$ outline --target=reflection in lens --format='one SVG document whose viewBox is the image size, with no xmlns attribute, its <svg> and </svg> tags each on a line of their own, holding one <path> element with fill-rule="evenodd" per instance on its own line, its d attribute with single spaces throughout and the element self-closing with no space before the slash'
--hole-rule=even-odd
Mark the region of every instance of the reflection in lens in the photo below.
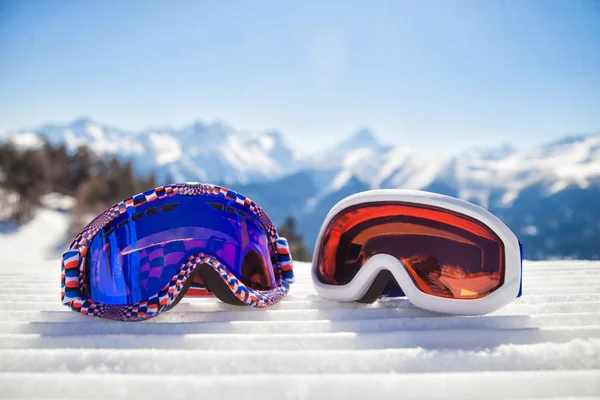
<svg viewBox="0 0 600 400">
<path fill-rule="evenodd" d="M 216 258 L 245 283 L 246 277 L 242 277 L 242 265 L 247 254 L 252 254 L 252 260 L 260 266 L 260 288 L 270 289 L 276 286 L 271 259 L 271 246 L 261 224 L 234 202 L 207 196 L 179 196 L 175 198 L 158 199 L 128 210 L 95 236 L 90 246 L 87 263 L 87 273 L 91 299 L 104 304 L 130 304 L 145 300 L 156 294 L 169 283 L 189 257 L 198 253 L 210 254 Z M 213 207 L 215 202 L 224 205 L 217 208 Z"/>
<path fill-rule="evenodd" d="M 423 292 L 435 296 L 462 299 L 481 298 L 501 286 L 504 274 L 503 245 L 499 238 L 487 227 L 466 217 L 448 211 L 418 206 L 387 203 L 371 203 L 370 205 L 353 207 L 336 216 L 325 230 L 319 251 L 319 276 L 322 282 L 335 285 L 343 285 L 349 283 L 368 260 L 376 254 L 390 254 L 400 261 L 417 287 Z"/>
</svg>

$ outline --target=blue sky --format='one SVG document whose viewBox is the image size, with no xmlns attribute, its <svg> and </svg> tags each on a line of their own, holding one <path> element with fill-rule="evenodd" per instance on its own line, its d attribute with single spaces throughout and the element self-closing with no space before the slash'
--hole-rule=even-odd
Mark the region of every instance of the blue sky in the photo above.
<svg viewBox="0 0 600 400">
<path fill-rule="evenodd" d="M 565 134 L 600 131 L 600 0 L 428 1 L 259 1 L 108 1 L 0 0 L 0 131 L 33 126 L 47 122 L 66 122 L 82 115 L 131 130 L 166 125 L 178 127 L 196 120 L 221 120 L 241 130 L 279 129 L 290 143 L 306 151 L 331 145 L 364 125 L 373 129 L 382 141 L 444 151 L 509 142 L 522 146 L 548 141 Z"/>
</svg>

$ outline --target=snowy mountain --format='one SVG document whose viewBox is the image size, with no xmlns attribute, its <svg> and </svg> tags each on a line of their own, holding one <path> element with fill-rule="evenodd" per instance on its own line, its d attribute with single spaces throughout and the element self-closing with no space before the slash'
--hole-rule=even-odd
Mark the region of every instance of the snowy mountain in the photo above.
<svg viewBox="0 0 600 400">
<path fill-rule="evenodd" d="M 329 209 L 342 198 L 358 191 L 377 188 L 404 188 L 428 190 L 466 199 L 489 209 L 503 219 L 524 240 L 530 258 L 561 257 L 600 258 L 600 250 L 597 245 L 600 229 L 600 133 L 574 136 L 533 148 L 517 149 L 507 144 L 487 149 L 471 149 L 455 155 L 443 157 L 414 151 L 407 147 L 381 144 L 370 129 L 361 129 L 335 146 L 302 158 L 297 157 L 279 132 L 265 132 L 254 136 L 218 122 L 210 124 L 198 122 L 180 129 L 165 128 L 128 132 L 84 118 L 66 125 L 48 125 L 35 129 L 8 133 L 5 137 L 23 147 L 40 146 L 42 136 L 54 144 L 65 144 L 70 151 L 83 143 L 99 155 L 113 155 L 133 160 L 139 171 L 155 170 L 160 178 L 176 181 L 200 181 L 224 184 L 253 198 L 267 209 L 277 224 L 289 216 L 295 216 L 308 245 L 312 247 L 322 221 Z"/>
<path fill-rule="evenodd" d="M 268 184 L 239 185 L 239 190 L 252 196 L 267 208 L 277 222 L 286 217 L 294 214 L 298 220 L 298 226 L 311 247 L 314 243 L 321 223 L 332 206 L 344 197 L 359 191 L 377 188 L 405 188 L 426 190 L 463 198 L 487 208 L 506 222 L 524 242 L 527 257 L 534 259 L 562 257 L 600 259 L 600 217 L 600 133 L 592 135 L 574 137 L 534 148 L 518 150 L 506 145 L 493 149 L 474 149 L 449 157 L 421 154 L 404 147 L 383 146 L 369 139 L 367 146 L 344 146 L 345 151 L 338 151 L 341 146 L 316 154 L 302 170 Z"/>
<path fill-rule="evenodd" d="M 322 190 L 336 191 L 353 178 L 370 188 L 395 188 L 424 189 L 442 186 L 454 195 L 477 203 L 487 207 L 499 192 L 503 194 L 499 202 L 509 206 L 525 188 L 541 184 L 546 188 L 548 194 L 553 194 L 570 187 L 586 188 L 597 183 L 600 176 L 600 134 L 575 137 L 531 149 L 518 150 L 508 145 L 490 149 L 473 149 L 448 158 L 415 152 L 405 147 L 394 147 L 381 145 L 372 136 L 368 136 L 364 146 L 354 145 L 358 136 L 365 137 L 363 130 L 330 151 L 319 154 L 313 159 L 313 169 L 329 169 L 332 174 L 328 187 Z"/>
<path fill-rule="evenodd" d="M 155 170 L 162 179 L 168 177 L 174 181 L 209 181 L 231 184 L 265 180 L 284 176 L 294 165 L 294 159 L 279 133 L 269 132 L 256 136 L 240 132 L 219 122 L 208 124 L 198 122 L 179 129 L 166 128 L 145 130 L 140 132 L 130 132 L 98 123 L 88 118 L 83 118 L 66 125 L 46 125 L 35 129 L 6 133 L 6 137 L 21 146 L 31 146 L 40 145 L 41 141 L 35 138 L 43 137 L 55 145 L 64 145 L 71 151 L 84 144 L 99 156 L 117 156 L 121 158 L 133 160 L 137 169 L 143 172 Z"/>
</svg>

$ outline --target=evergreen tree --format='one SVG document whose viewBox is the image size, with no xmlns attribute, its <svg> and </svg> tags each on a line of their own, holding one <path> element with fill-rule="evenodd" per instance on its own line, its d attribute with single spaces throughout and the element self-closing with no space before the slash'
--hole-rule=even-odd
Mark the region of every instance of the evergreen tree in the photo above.
<svg viewBox="0 0 600 400">
<path fill-rule="evenodd" d="M 93 158 L 88 148 L 84 146 L 80 146 L 70 159 L 70 163 L 69 168 L 70 172 L 69 187 L 73 188 L 73 192 L 76 192 L 79 185 L 85 181 L 95 172 L 93 169 Z"/>
<path fill-rule="evenodd" d="M 136 175 L 131 161 L 122 161 L 116 157 L 107 159 L 97 157 L 85 146 L 79 147 L 73 154 L 69 155 L 65 145 L 54 147 L 46 139 L 40 148 L 21 151 L 9 141 L 0 145 L 0 207 L 11 212 L 2 214 L 19 223 L 30 217 L 35 209 L 41 202 L 41 198 L 44 194 L 54 192 L 76 196 L 73 222 L 74 230 L 79 229 L 95 215 L 113 204 L 128 197 L 156 187 L 156 176 L 153 172 L 145 176 Z M 13 199 L 9 205 L 9 199 Z"/>
<path fill-rule="evenodd" d="M 40 157 L 46 176 L 45 191 L 69 194 L 74 194 L 76 189 L 77 188 L 70 187 L 71 179 L 71 172 L 69 156 L 64 145 L 55 148 L 46 140 L 42 149 L 40 152 Z"/>
<path fill-rule="evenodd" d="M 44 170 L 38 151 L 29 149 L 23 152 L 15 148 L 11 143 L 2 146 L 0 161 L 0 169 L 2 173 L 1 185 L 3 190 L 9 194 L 16 194 L 17 198 L 16 204 L 12 204 L 11 218 L 17 222 L 22 222 L 31 217 L 35 208 L 39 205 L 44 188 L 45 177 Z"/>
<path fill-rule="evenodd" d="M 294 260 L 299 261 L 311 261 L 312 257 L 306 246 L 303 241 L 302 236 L 297 233 L 296 222 L 293 217 L 288 217 L 282 226 L 278 228 L 279 235 L 286 238 L 290 247 L 290 251 Z"/>
</svg>

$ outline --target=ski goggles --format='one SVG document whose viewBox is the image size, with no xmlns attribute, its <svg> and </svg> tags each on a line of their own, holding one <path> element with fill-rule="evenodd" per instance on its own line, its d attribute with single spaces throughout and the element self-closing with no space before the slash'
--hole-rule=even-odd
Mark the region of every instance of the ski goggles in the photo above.
<svg viewBox="0 0 600 400">
<path fill-rule="evenodd" d="M 111 319 L 131 321 L 148 319 L 168 310 L 179 302 L 183 296 L 201 296 L 212 295 L 229 304 L 266 308 L 278 302 L 286 295 L 293 280 L 292 260 L 286 239 L 278 237 L 275 227 L 265 212 L 253 201 L 228 189 L 217 186 L 185 183 L 160 187 L 129 198 L 107 209 L 83 229 L 63 255 L 61 299 L 63 303 L 79 313 Z"/>
<path fill-rule="evenodd" d="M 488 211 L 463 200 L 427 192 L 406 190 L 373 190 L 350 196 L 335 205 L 324 221 L 316 243 L 312 267 L 312 281 L 320 296 L 333 300 L 371 303 L 379 298 L 406 296 L 415 306 L 435 312 L 471 315 L 484 314 L 498 309 L 521 295 L 522 248 L 517 238 L 506 225 Z"/>
</svg>

